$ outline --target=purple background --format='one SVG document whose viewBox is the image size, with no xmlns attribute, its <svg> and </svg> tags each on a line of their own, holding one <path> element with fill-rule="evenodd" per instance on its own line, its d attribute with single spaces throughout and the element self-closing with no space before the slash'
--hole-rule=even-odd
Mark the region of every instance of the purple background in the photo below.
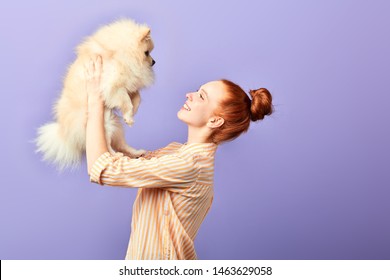
<svg viewBox="0 0 390 280">
<path fill-rule="evenodd" d="M 133 201 L 137 190 L 102 186 L 89 183 L 85 161 L 79 170 L 57 173 L 54 167 L 42 162 L 32 142 L 38 127 L 52 119 L 51 109 L 60 92 L 66 68 L 75 59 L 74 48 L 85 37 L 102 25 L 121 17 L 129 17 L 151 26 L 155 45 L 154 51 L 156 78 L 154 85 L 142 93 L 143 100 L 133 128 L 126 129 L 128 143 L 138 148 L 155 149 L 174 141 L 186 142 L 186 127 L 175 115 L 184 102 L 186 93 L 209 81 L 222 78 L 230 79 L 247 89 L 267 87 L 274 96 L 275 114 L 252 126 L 249 131 L 234 142 L 219 146 L 216 157 L 214 203 L 200 230 L 195 242 L 199 259 L 390 259 L 390 146 L 390 56 L 389 17 L 390 5 L 388 1 L 83 1 L 38 1 L 10 1 L 2 4 L 0 21 L 1 99 L 2 154 L 1 160 L 0 215 L 0 259 L 123 259 L 128 245 Z"/>
</svg>

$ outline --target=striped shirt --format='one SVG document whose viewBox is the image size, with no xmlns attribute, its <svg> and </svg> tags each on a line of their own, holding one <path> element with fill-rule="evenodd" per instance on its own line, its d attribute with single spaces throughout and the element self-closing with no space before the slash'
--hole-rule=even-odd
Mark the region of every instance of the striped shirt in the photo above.
<svg viewBox="0 0 390 280">
<path fill-rule="evenodd" d="M 144 156 L 137 159 L 132 159 L 121 154 L 112 156 L 108 151 L 98 158 L 91 169 L 91 181 L 103 185 L 139 188 L 133 207 L 130 241 L 125 259 L 143 260 L 148 259 L 160 260 L 191 259 L 197 259 L 194 244 L 194 240 L 201 225 L 211 206 L 213 199 L 214 158 L 217 147 L 215 143 L 198 143 L 182 144 L 174 142 L 164 148 L 148 153 Z"/>
</svg>

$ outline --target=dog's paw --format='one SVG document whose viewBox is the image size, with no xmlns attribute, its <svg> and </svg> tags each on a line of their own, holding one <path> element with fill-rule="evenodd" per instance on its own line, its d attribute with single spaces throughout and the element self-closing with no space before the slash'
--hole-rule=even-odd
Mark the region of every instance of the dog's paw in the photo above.
<svg viewBox="0 0 390 280">
<path fill-rule="evenodd" d="M 140 157 L 146 154 L 147 151 L 142 149 L 137 149 L 139 150 L 134 150 L 136 151 L 132 152 L 132 155 L 136 158 Z"/>
<path fill-rule="evenodd" d="M 128 115 L 129 116 L 124 116 L 124 118 L 123 118 L 127 125 L 131 127 L 134 123 L 134 118 L 133 120 L 132 116 Z"/>
</svg>

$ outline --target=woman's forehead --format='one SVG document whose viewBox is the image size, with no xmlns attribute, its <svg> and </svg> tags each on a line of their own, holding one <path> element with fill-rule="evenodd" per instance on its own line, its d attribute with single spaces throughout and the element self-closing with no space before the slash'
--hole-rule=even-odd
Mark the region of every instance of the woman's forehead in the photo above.
<svg viewBox="0 0 390 280">
<path fill-rule="evenodd" d="M 223 83 L 220 81 L 212 81 L 205 84 L 201 87 L 206 93 L 210 99 L 218 99 L 222 96 L 225 91 L 225 87 Z"/>
</svg>

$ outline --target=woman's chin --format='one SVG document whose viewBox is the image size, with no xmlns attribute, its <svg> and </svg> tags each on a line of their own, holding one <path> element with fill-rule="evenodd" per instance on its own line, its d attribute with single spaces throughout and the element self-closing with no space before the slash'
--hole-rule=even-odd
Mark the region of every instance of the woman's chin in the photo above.
<svg viewBox="0 0 390 280">
<path fill-rule="evenodd" d="M 183 113 L 186 113 L 182 111 L 178 111 L 177 116 L 178 119 L 185 124 L 190 125 L 190 123 L 186 117 Z"/>
<path fill-rule="evenodd" d="M 179 119 L 180 120 L 184 121 L 184 115 L 185 111 L 183 108 L 178 111 L 177 112 L 177 116 Z"/>
<path fill-rule="evenodd" d="M 182 111 L 183 110 L 179 110 L 177 113 L 177 118 L 183 122 L 185 122 L 183 118 Z"/>
</svg>

